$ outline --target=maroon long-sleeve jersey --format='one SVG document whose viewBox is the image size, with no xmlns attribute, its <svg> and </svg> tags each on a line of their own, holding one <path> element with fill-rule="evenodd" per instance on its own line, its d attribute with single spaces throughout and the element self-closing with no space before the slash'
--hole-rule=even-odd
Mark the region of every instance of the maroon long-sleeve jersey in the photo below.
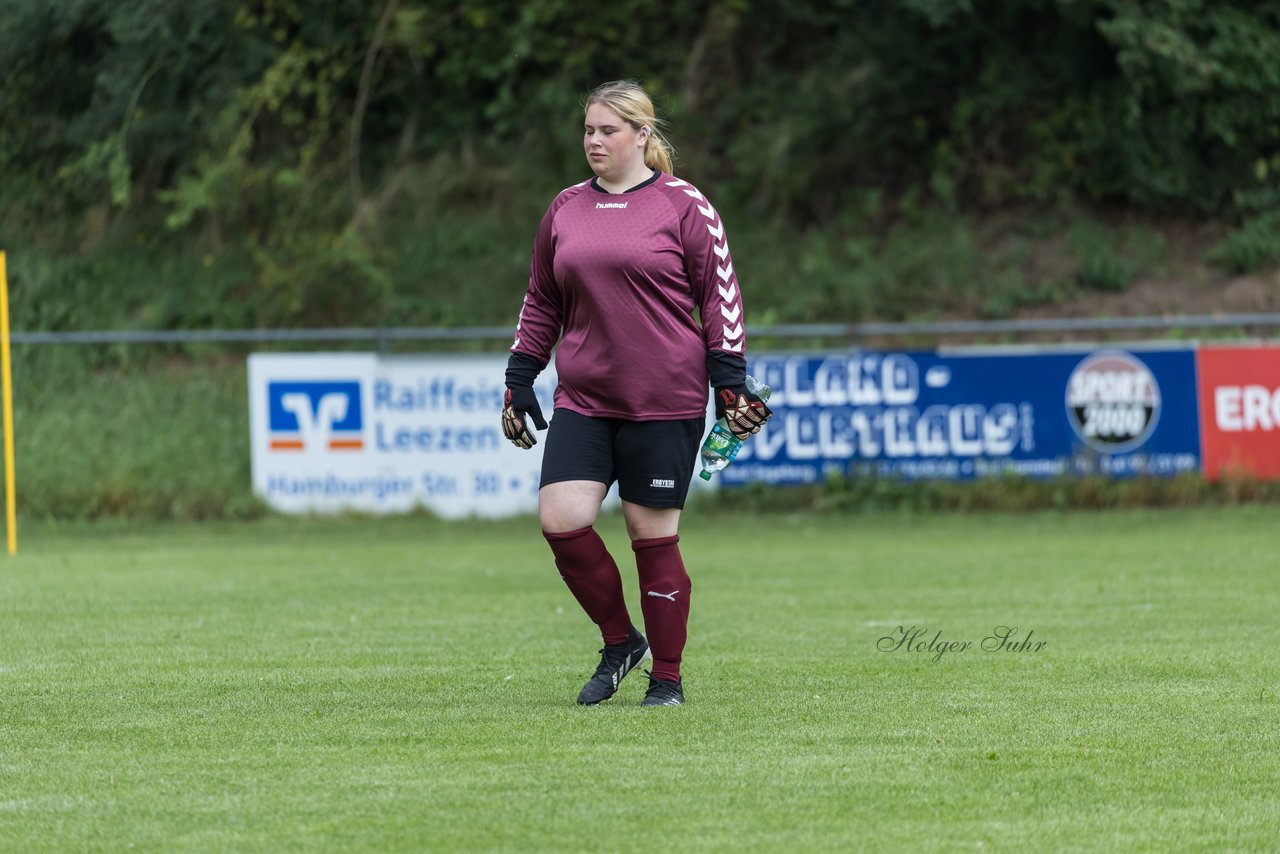
<svg viewBox="0 0 1280 854">
<path fill-rule="evenodd" d="M 742 301 L 722 221 L 708 200 L 690 183 L 659 172 L 654 179 L 623 194 L 610 194 L 586 182 L 567 188 L 557 196 L 542 219 L 533 248 L 530 280 L 511 349 L 547 362 L 555 345 L 558 382 L 554 404 L 585 415 L 640 420 L 680 419 L 703 416 L 708 403 L 708 378 L 705 362 L 707 352 L 722 351 L 746 358 Z"/>
</svg>

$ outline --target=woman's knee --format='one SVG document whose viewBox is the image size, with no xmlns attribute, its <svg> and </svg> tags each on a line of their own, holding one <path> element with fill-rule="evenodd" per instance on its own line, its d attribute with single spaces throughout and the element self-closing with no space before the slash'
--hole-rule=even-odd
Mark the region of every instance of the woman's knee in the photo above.
<svg viewBox="0 0 1280 854">
<path fill-rule="evenodd" d="M 570 481 L 545 485 L 539 492 L 539 514 L 542 530 L 552 533 L 560 533 L 577 530 L 594 525 L 607 489 L 606 485 L 588 481 Z"/>
<path fill-rule="evenodd" d="M 679 508 L 650 508 L 623 501 L 624 516 L 629 537 L 631 541 L 675 536 L 678 532 L 679 521 L 681 512 Z"/>
</svg>

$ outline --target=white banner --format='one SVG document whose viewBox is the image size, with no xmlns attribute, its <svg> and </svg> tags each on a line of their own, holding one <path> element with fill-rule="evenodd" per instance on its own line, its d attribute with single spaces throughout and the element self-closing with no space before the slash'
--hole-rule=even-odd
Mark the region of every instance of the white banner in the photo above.
<svg viewBox="0 0 1280 854">
<path fill-rule="evenodd" d="M 499 426 L 507 355 L 463 356 L 380 356 L 373 354 L 254 354 L 247 360 L 253 490 L 275 509 L 287 513 L 336 513 L 348 510 L 373 513 L 397 513 L 423 507 L 446 519 L 473 516 L 496 517 L 536 512 L 544 432 L 536 432 L 540 444 L 525 452 L 504 439 Z M 534 385 L 545 416 L 551 419 L 555 373 L 550 365 Z M 616 504 L 616 485 L 608 500 Z"/>
<path fill-rule="evenodd" d="M 405 512 L 422 505 L 443 517 L 503 516 L 536 511 L 542 445 L 526 452 L 514 447 L 501 435 L 500 417 L 506 356 L 382 357 L 372 354 L 253 355 L 248 359 L 253 489 L 273 507 L 285 513 L 333 513 L 349 510 L 377 513 Z M 535 386 L 545 413 L 550 416 L 555 375 L 549 368 Z"/>
</svg>

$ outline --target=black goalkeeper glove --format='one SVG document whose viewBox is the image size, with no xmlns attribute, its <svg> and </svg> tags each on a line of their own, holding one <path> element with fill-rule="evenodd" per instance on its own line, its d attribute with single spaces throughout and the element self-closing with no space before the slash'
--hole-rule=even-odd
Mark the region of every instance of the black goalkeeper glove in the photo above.
<svg viewBox="0 0 1280 854">
<path fill-rule="evenodd" d="M 509 359 L 506 375 L 506 389 L 502 414 L 502 428 L 504 436 L 519 448 L 528 449 L 538 443 L 525 420 L 526 416 L 531 417 L 538 430 L 548 428 L 532 385 L 537 375 L 546 364 L 524 353 L 513 353 Z"/>
<path fill-rule="evenodd" d="M 764 424 L 771 416 L 772 412 L 761 398 L 749 391 L 745 385 L 734 387 L 721 387 L 716 389 L 715 398 L 716 419 L 724 418 L 734 436 L 739 439 L 745 439 L 759 431 Z"/>
<path fill-rule="evenodd" d="M 715 389 L 714 401 L 717 420 L 724 417 L 735 438 L 744 439 L 757 432 L 771 416 L 772 412 L 762 399 L 747 389 L 745 360 L 721 351 L 715 351 L 707 354 L 706 365 L 711 384 Z"/>
<path fill-rule="evenodd" d="M 546 429 L 547 425 L 542 413 L 534 390 L 530 387 L 516 387 L 506 389 L 502 417 L 502 428 L 505 437 L 522 449 L 529 449 L 538 442 L 526 424 L 525 415 L 530 416 L 539 430 Z"/>
</svg>

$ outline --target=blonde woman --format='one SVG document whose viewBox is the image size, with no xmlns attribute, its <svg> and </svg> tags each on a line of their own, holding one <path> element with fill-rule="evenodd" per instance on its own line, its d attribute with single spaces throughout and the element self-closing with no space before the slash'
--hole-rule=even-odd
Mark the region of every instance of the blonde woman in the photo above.
<svg viewBox="0 0 1280 854">
<path fill-rule="evenodd" d="M 742 299 L 722 221 L 702 192 L 672 174 L 670 146 L 661 135 L 651 99 L 637 82 L 619 81 L 600 85 L 586 100 L 583 146 L 595 177 L 561 191 L 544 215 L 534 243 L 530 280 L 507 367 L 504 435 L 522 449 L 537 443 L 528 421 L 543 429 L 547 426 L 531 386 L 555 349 L 557 380 L 554 415 L 546 437 L 539 496 L 540 523 L 563 579 L 603 637 L 600 663 L 577 699 L 588 706 L 611 698 L 628 672 L 651 656 L 652 668 L 643 705 L 681 705 L 685 699 L 680 669 L 690 605 L 690 579 L 680 554 L 678 527 L 704 429 L 708 387 L 714 388 L 716 410 L 740 437 L 757 432 L 771 413 L 764 403 L 745 388 L 745 341 Z M 593 527 L 608 489 L 616 480 L 639 576 L 645 637 L 633 626 L 624 598 L 620 570 Z"/>
</svg>

